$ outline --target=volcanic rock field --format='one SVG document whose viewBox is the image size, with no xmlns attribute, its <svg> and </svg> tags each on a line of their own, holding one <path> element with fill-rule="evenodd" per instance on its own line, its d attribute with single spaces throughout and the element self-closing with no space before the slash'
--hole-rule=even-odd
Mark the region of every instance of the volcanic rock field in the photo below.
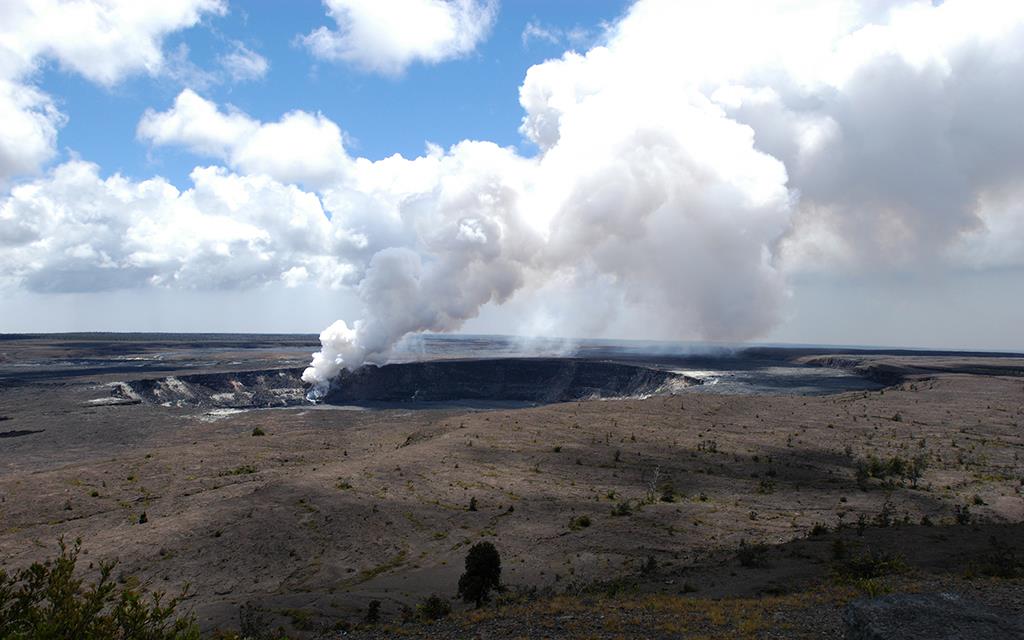
<svg viewBox="0 0 1024 640">
<path fill-rule="evenodd" d="M 784 620 L 796 637 L 841 637 L 840 609 L 863 589 L 951 589 L 1021 612 L 1021 578 L 993 576 L 993 557 L 1012 567 L 1024 556 L 1024 358 L 984 354 L 826 353 L 791 351 L 757 355 L 780 366 L 852 372 L 839 393 L 720 393 L 694 370 L 709 364 L 665 357 L 458 359 L 368 367 L 344 376 L 321 405 L 308 403 L 299 375 L 313 345 L 306 338 L 133 340 L 87 337 L 4 339 L 0 346 L 0 568 L 8 571 L 54 554 L 59 539 L 81 538 L 85 563 L 118 557 L 123 576 L 136 576 L 145 588 L 175 593 L 189 584 L 188 604 L 206 631 L 239 629 L 240 611 L 250 611 L 295 637 L 315 637 L 344 628 L 354 637 L 448 637 L 618 637 L 624 625 L 646 637 L 677 637 L 690 631 L 717 637 L 754 637 L 772 621 Z M 452 599 L 467 548 L 479 540 L 493 541 L 503 559 L 504 605 L 473 613 L 454 600 L 455 617 L 431 626 L 403 622 L 403 612 L 433 593 Z M 868 585 L 841 580 L 839 547 L 852 557 L 868 552 L 898 555 L 902 568 Z M 383 627 L 359 625 L 371 600 L 380 600 Z"/>
</svg>

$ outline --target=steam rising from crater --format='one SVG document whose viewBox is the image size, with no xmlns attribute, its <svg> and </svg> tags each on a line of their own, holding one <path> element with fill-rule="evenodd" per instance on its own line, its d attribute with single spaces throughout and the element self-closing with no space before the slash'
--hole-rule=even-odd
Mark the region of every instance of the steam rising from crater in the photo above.
<svg viewBox="0 0 1024 640">
<path fill-rule="evenodd" d="M 320 394 L 340 370 L 381 358 L 407 333 L 455 331 L 488 304 L 510 302 L 525 328 L 538 327 L 553 335 L 596 335 L 625 326 L 652 338 L 742 341 L 765 334 L 778 320 L 788 291 L 784 274 L 845 269 L 854 273 L 968 261 L 978 247 L 1003 242 L 985 228 L 1018 228 L 1017 210 L 989 206 L 1024 190 L 1024 168 L 1009 150 L 1024 142 L 1024 129 L 987 124 L 1016 121 L 1011 112 L 1024 108 L 1024 92 L 998 79 L 1024 73 L 1024 4 L 949 0 L 938 6 L 928 2 L 734 2 L 706 3 L 642 0 L 587 54 L 570 53 L 530 68 L 519 92 L 525 114 L 519 131 L 539 149 L 532 158 L 487 142 L 466 141 L 415 159 L 352 160 L 343 182 L 325 193 L 325 208 L 344 212 L 349 231 L 367 239 L 353 254 L 351 278 L 365 309 L 353 326 L 338 321 L 321 335 L 323 348 L 303 377 Z M 986 100 L 962 100 L 967 82 Z M 1014 253 L 1012 241 L 999 255 Z"/>
</svg>

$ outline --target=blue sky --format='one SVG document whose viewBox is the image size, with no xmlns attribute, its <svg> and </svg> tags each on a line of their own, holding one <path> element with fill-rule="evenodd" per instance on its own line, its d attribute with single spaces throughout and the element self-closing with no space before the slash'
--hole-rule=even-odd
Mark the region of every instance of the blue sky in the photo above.
<svg viewBox="0 0 1024 640">
<path fill-rule="evenodd" d="M 316 60 L 298 39 L 315 28 L 333 24 L 318 1 L 306 0 L 287 3 L 259 2 L 231 5 L 226 16 L 207 15 L 199 25 L 168 35 L 164 48 L 172 53 L 186 45 L 189 62 L 201 70 L 216 72 L 218 58 L 238 42 L 265 57 L 270 64 L 266 77 L 248 82 L 212 82 L 196 91 L 219 104 L 231 104 L 260 120 L 273 120 L 294 109 L 323 113 L 351 136 L 347 146 L 353 154 L 376 160 L 398 152 L 408 158 L 423 154 L 426 140 L 446 147 L 466 138 L 488 140 L 532 154 L 536 149 L 517 132 L 523 113 L 518 101 L 518 89 L 528 68 L 577 44 L 584 50 L 602 34 L 602 25 L 620 17 L 630 3 L 625 0 L 516 0 L 502 4 L 490 36 L 470 55 L 438 64 L 414 63 L 400 77 L 380 76 L 349 66 Z M 166 109 L 183 87 L 181 80 L 141 75 L 129 77 L 113 87 L 99 86 L 52 63 L 44 69 L 39 86 L 56 97 L 68 121 L 59 133 L 63 158 L 70 150 L 102 166 L 105 173 L 119 172 L 139 180 L 159 173 L 181 187 L 188 187 L 188 175 L 197 162 L 193 154 L 174 148 L 151 149 L 136 139 L 135 130 L 146 108 Z M 532 38 L 524 45 L 523 30 L 530 22 L 565 31 L 580 29 L 591 36 L 574 43 Z"/>
</svg>

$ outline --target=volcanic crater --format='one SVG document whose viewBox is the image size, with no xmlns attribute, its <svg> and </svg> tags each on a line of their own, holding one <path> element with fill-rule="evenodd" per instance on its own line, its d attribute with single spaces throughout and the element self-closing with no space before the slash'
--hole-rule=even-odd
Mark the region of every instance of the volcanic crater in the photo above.
<svg viewBox="0 0 1024 640">
<path fill-rule="evenodd" d="M 544 404 L 586 399 L 644 397 L 670 392 L 700 383 L 698 379 L 674 372 L 642 365 L 573 358 L 505 358 L 481 360 L 441 360 L 364 366 L 352 372 L 344 370 L 322 401 L 334 405 L 357 405 L 379 403 L 517 402 L 532 404 Z M 160 404 L 183 407 L 238 408 L 269 408 L 305 404 L 309 386 L 301 380 L 302 368 L 191 374 L 113 383 L 110 402 Z"/>
</svg>

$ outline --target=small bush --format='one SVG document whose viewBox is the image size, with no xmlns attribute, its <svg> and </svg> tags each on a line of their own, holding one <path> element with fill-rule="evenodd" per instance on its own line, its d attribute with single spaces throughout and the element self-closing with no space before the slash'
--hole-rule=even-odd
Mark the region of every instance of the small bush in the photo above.
<svg viewBox="0 0 1024 640">
<path fill-rule="evenodd" d="M 883 528 L 891 526 L 893 525 L 892 508 L 890 502 L 886 500 L 879 512 L 874 518 L 873 523 L 877 526 Z"/>
<path fill-rule="evenodd" d="M 252 436 L 254 437 L 258 437 L 265 436 L 266 434 L 264 430 L 263 430 L 259 427 L 255 427 L 252 431 Z"/>
<path fill-rule="evenodd" d="M 101 562 L 99 579 L 93 584 L 85 585 L 83 579 L 74 577 L 81 544 L 79 539 L 69 548 L 61 538 L 59 555 L 55 559 L 35 564 L 12 575 L 0 570 L 0 637 L 13 640 L 73 638 L 77 640 L 196 640 L 201 636 L 193 616 L 176 614 L 185 593 L 164 603 L 163 593 L 153 593 L 148 599 L 131 585 L 138 582 L 130 579 L 123 582 L 127 585 L 120 588 L 112 577 L 115 562 Z"/>
<path fill-rule="evenodd" d="M 925 456 L 918 456 L 909 461 L 899 456 L 894 456 L 886 460 L 871 455 L 866 458 L 857 461 L 855 475 L 858 486 L 862 489 L 868 489 L 868 478 L 875 478 L 880 480 L 903 479 L 911 479 L 915 485 L 927 466 L 927 460 Z"/>
<path fill-rule="evenodd" d="M 660 491 L 660 500 L 663 502 L 671 503 L 676 501 L 677 493 L 673 484 L 669 482 L 661 484 Z"/>
<path fill-rule="evenodd" d="M 586 515 L 582 515 L 574 518 L 570 521 L 569 528 L 574 531 L 589 527 L 592 523 L 590 518 Z"/>
<path fill-rule="evenodd" d="M 901 573 L 907 569 L 906 564 L 900 556 L 883 552 L 872 551 L 847 560 L 834 566 L 832 571 L 840 580 L 853 582 L 860 580 L 874 579 L 893 574 Z"/>
<path fill-rule="evenodd" d="M 224 640 L 287 640 L 287 635 L 282 626 L 275 628 L 267 618 L 263 609 L 249 603 L 241 605 L 239 612 L 239 634 L 235 635 L 227 634 L 223 636 Z"/>
<path fill-rule="evenodd" d="M 831 550 L 833 559 L 837 560 L 841 560 L 845 558 L 847 554 L 847 547 L 845 541 L 840 537 L 838 537 L 833 541 Z"/>
<path fill-rule="evenodd" d="M 501 562 L 499 553 L 491 542 L 481 542 L 472 546 L 467 554 L 465 561 L 465 571 L 460 578 L 458 584 L 458 594 L 466 602 L 474 602 L 478 608 L 488 599 L 491 590 L 500 588 Z"/>
<path fill-rule="evenodd" d="M 768 549 L 767 545 L 758 543 L 756 544 L 748 544 L 745 540 L 741 540 L 737 555 L 739 561 L 741 566 L 751 568 L 761 568 L 767 566 L 767 555 Z"/>
<path fill-rule="evenodd" d="M 611 513 L 612 516 L 620 517 L 623 516 L 628 516 L 632 514 L 632 509 L 628 501 L 620 501 L 612 508 Z"/>
<path fill-rule="evenodd" d="M 815 523 L 812 527 L 810 531 L 810 536 L 814 537 L 818 536 L 825 535 L 829 532 L 828 526 L 822 523 Z"/>
<path fill-rule="evenodd" d="M 911 480 L 913 486 L 916 488 L 919 481 L 928 467 L 927 455 L 921 454 L 914 457 L 911 461 L 906 471 L 906 477 Z"/>
<path fill-rule="evenodd" d="M 219 476 L 232 476 L 252 474 L 256 473 L 257 469 L 253 464 L 245 464 L 230 470 L 220 472 Z"/>
<path fill-rule="evenodd" d="M 471 497 L 468 507 L 468 511 L 472 511 L 473 512 L 477 511 L 477 500 L 475 497 Z"/>
<path fill-rule="evenodd" d="M 433 621 L 441 619 L 448 616 L 451 612 L 451 605 L 447 600 L 438 595 L 434 594 L 424 599 L 417 607 L 416 611 L 417 615 L 421 620 L 428 621 Z"/>
<path fill-rule="evenodd" d="M 380 612 L 381 602 L 378 600 L 371 600 L 368 605 L 367 611 L 364 618 L 364 621 L 369 624 L 375 624 L 379 622 L 380 618 Z"/>
<path fill-rule="evenodd" d="M 970 525 L 973 520 L 973 516 L 968 505 L 955 505 L 955 520 L 958 525 Z"/>
<path fill-rule="evenodd" d="M 980 569 L 982 574 L 986 576 L 1011 579 L 1024 576 L 1024 559 L 1018 558 L 1015 549 L 1009 545 L 1002 542 L 992 535 L 989 540 L 990 550 L 983 555 Z"/>
<path fill-rule="evenodd" d="M 865 579 L 859 579 L 852 581 L 852 585 L 866 596 L 872 598 L 880 596 L 891 592 L 891 588 L 884 584 L 878 578 L 867 578 Z"/>
<path fill-rule="evenodd" d="M 658 565 L 656 559 L 652 556 L 648 556 L 646 560 L 641 564 L 640 573 L 645 576 L 653 574 L 657 571 Z"/>
</svg>

